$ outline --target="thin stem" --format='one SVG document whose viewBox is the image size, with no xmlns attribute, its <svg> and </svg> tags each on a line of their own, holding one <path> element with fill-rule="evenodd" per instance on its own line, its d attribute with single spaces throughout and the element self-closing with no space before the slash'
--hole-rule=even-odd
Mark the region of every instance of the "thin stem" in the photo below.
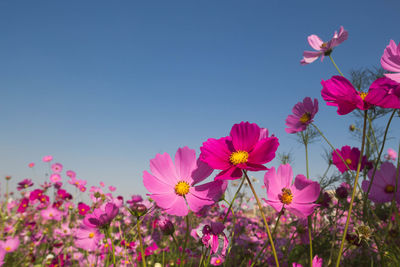
<svg viewBox="0 0 400 267">
<path fill-rule="evenodd" d="M 245 170 L 243 170 L 243 172 L 256 200 L 259 207 L 260 212 L 264 222 L 269 240 L 273 253 L 275 261 L 276 266 L 279 267 L 279 263 L 273 240 L 268 224 L 264 214 L 262 206 L 260 201 L 250 180 Z"/>
<path fill-rule="evenodd" d="M 342 255 L 344 243 L 346 238 L 348 228 L 351 215 L 355 196 L 359 176 L 360 172 L 362 159 L 364 151 L 365 139 L 366 130 L 367 110 L 365 110 L 364 115 L 363 133 L 362 140 L 361 151 L 358 164 L 357 166 L 357 170 L 353 188 L 352 195 L 349 208 L 344 231 L 342 238 L 338 256 L 336 264 L 336 267 L 339 267 L 340 261 Z"/>
<path fill-rule="evenodd" d="M 232 214 L 233 212 L 232 207 L 236 198 L 242 187 L 244 183 L 245 179 L 244 175 L 243 177 L 240 185 L 238 188 L 238 189 L 235 194 L 229 206 L 227 213 L 226 213 L 222 222 L 224 224 L 228 216 L 230 211 L 232 210 Z"/>
<path fill-rule="evenodd" d="M 137 228 L 138 236 L 140 243 L 140 248 L 142 260 L 142 266 L 145 267 L 146 267 L 146 262 L 144 249 L 143 245 L 143 241 L 141 235 L 141 231 L 140 229 L 141 221 L 139 217 L 137 220 Z"/>
<path fill-rule="evenodd" d="M 339 73 L 340 75 L 344 77 L 343 73 L 342 73 L 336 64 L 331 55 L 329 55 L 329 57 L 331 60 L 336 69 Z"/>
<path fill-rule="evenodd" d="M 184 257 L 187 244 L 189 235 L 189 226 L 190 228 L 189 221 L 189 214 L 185 217 L 186 221 L 186 230 L 185 239 L 182 252 L 180 261 L 180 265 L 181 267 L 184 261 Z"/>
</svg>

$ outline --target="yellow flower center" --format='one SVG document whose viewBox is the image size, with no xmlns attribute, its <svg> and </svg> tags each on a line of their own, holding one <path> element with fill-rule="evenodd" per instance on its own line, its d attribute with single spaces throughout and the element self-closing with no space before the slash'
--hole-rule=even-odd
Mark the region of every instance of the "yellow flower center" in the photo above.
<svg viewBox="0 0 400 267">
<path fill-rule="evenodd" d="M 216 264 L 218 264 L 222 262 L 220 261 L 222 260 L 218 259 L 216 260 Z"/>
<path fill-rule="evenodd" d="M 230 162 L 234 165 L 245 163 L 248 161 L 248 156 L 249 156 L 248 152 L 240 150 L 233 152 L 230 156 Z"/>
<path fill-rule="evenodd" d="M 10 246 L 6 246 L 8 247 L 5 247 L 5 249 L 7 252 L 11 251 L 11 247 Z"/>
<path fill-rule="evenodd" d="M 353 161 L 349 158 L 348 157 L 345 161 L 347 165 L 350 165 L 352 162 Z"/>
<path fill-rule="evenodd" d="M 53 217 L 53 214 L 51 213 L 49 213 L 49 217 Z"/>
<path fill-rule="evenodd" d="M 282 194 L 278 196 L 280 197 L 279 198 L 283 204 L 291 204 L 293 197 L 291 190 L 287 188 L 283 188 L 282 190 Z"/>
<path fill-rule="evenodd" d="M 310 113 L 307 112 L 303 114 L 300 119 L 300 122 L 304 124 L 305 123 L 309 122 L 311 118 Z"/>
<path fill-rule="evenodd" d="M 90 233 L 89 234 L 89 238 L 92 238 L 96 235 L 92 232 Z"/>
<path fill-rule="evenodd" d="M 360 94 L 360 96 L 364 102 L 365 97 L 368 95 L 368 91 L 367 93 L 363 92 L 358 93 Z"/>
<path fill-rule="evenodd" d="M 387 185 L 385 188 L 385 192 L 388 193 L 393 193 L 395 191 L 395 187 L 392 185 Z"/>
<path fill-rule="evenodd" d="M 327 42 L 325 42 L 319 47 L 322 48 L 326 48 L 327 46 Z"/>
<path fill-rule="evenodd" d="M 184 181 L 181 181 L 177 183 L 175 187 L 175 192 L 177 195 L 184 196 L 189 192 L 189 189 L 190 187 L 188 183 Z"/>
</svg>

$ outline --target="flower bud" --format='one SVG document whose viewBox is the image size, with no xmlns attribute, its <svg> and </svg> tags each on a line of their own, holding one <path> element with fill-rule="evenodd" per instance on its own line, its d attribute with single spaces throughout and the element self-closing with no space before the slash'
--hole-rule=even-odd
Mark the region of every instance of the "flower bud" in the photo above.
<svg viewBox="0 0 400 267">
<path fill-rule="evenodd" d="M 169 219 L 165 218 L 161 218 L 158 222 L 158 224 L 161 230 L 164 235 L 170 235 L 174 233 L 175 231 L 174 225 L 172 223 Z"/>
<path fill-rule="evenodd" d="M 132 215 L 135 215 L 136 217 L 140 217 L 144 215 L 145 213 L 146 215 L 147 210 L 146 206 L 142 204 L 134 204 L 134 206 L 133 204 L 131 208 L 132 212 Z"/>
</svg>

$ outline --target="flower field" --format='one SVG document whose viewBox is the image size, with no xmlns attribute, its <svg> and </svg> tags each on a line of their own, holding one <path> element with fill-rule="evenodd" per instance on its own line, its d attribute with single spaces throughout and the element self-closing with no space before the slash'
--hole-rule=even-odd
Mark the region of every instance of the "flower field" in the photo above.
<svg viewBox="0 0 400 267">
<path fill-rule="evenodd" d="M 380 62 L 384 72 L 376 74 L 368 88 L 360 88 L 350 78 L 344 76 L 332 57 L 334 49 L 347 40 L 350 34 L 341 26 L 330 41 L 324 42 L 316 35 L 310 35 L 307 40 L 314 51 L 305 51 L 300 64 L 318 64 L 315 60 L 329 58 L 339 74 L 321 82 L 321 95 L 326 104 L 322 106 L 314 96 L 306 96 L 295 105 L 286 120 L 286 132 L 297 136 L 304 150 L 306 159 L 306 174 L 295 174 L 289 156 L 280 157 L 280 165 L 272 166 L 271 161 L 278 157 L 279 137 L 268 131 L 267 126 L 248 122 L 239 122 L 227 130 L 227 135 L 215 138 L 205 137 L 197 155 L 194 148 L 185 147 L 177 148 L 175 155 L 162 153 L 149 160 L 149 169 L 143 171 L 142 182 L 149 194 L 144 195 L 118 196 L 116 185 L 90 185 L 74 171 L 46 156 L 38 163 L 29 163 L 27 167 L 34 169 L 37 164 L 48 165 L 48 173 L 40 174 L 47 179 L 41 183 L 29 178 L 17 180 L 17 188 L 11 188 L 9 182 L 16 177 L 8 176 L 0 183 L 4 194 L 0 200 L 0 266 L 199 266 L 400 266 L 400 232 L 399 147 L 394 149 L 385 147 L 392 122 L 400 118 L 400 45 L 391 40 L 383 52 Z M 317 126 L 318 112 L 323 107 L 341 116 L 358 113 L 356 125 L 350 126 L 350 131 L 358 133 L 359 146 L 333 144 L 328 138 L 339 133 L 326 133 Z M 326 154 L 326 173 L 318 179 L 309 175 L 308 145 L 316 140 L 331 148 Z M 378 134 L 374 123 L 376 118 L 385 118 L 385 127 L 382 134 Z M 262 173 L 263 181 L 257 185 L 252 172 Z M 327 175 L 334 168 L 333 174 Z"/>
</svg>

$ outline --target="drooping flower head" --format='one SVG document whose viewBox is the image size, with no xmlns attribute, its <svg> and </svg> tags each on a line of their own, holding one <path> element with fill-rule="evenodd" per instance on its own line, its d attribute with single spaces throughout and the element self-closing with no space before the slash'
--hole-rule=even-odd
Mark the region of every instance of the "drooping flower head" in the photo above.
<svg viewBox="0 0 400 267">
<path fill-rule="evenodd" d="M 222 170 L 215 178 L 215 180 L 232 180 L 242 178 L 242 170 L 256 171 L 267 170 L 264 164 L 270 161 L 275 157 L 275 153 L 279 145 L 278 139 L 275 137 L 268 137 L 265 130 L 260 128 L 256 123 L 242 122 L 239 124 L 235 124 L 232 128 L 229 136 L 218 139 L 209 138 L 200 149 L 201 151 L 200 159 L 212 167 L 212 168 Z"/>
<path fill-rule="evenodd" d="M 348 32 L 341 26 L 338 34 L 335 30 L 335 32 L 332 39 L 328 42 L 324 42 L 316 35 L 312 35 L 308 36 L 308 41 L 311 47 L 317 51 L 304 51 L 303 58 L 300 62 L 303 65 L 309 64 L 321 57 L 322 62 L 325 56 L 329 56 L 333 49 L 333 48 L 337 46 L 343 42 L 348 39 Z"/>
<path fill-rule="evenodd" d="M 224 224 L 223 224 L 219 222 L 212 222 L 208 225 L 205 225 L 202 230 L 202 235 L 203 233 L 202 240 L 203 243 L 208 249 L 209 247 L 214 254 L 218 252 L 220 245 L 220 241 L 221 239 L 222 248 L 220 254 L 224 256 L 225 256 L 227 247 L 228 247 L 229 242 L 224 232 L 223 231 L 225 228 Z"/>
<path fill-rule="evenodd" d="M 368 197 L 371 200 L 376 203 L 382 203 L 389 202 L 393 199 L 394 193 L 395 195 L 396 201 L 400 203 L 400 191 L 395 192 L 396 186 L 396 180 L 397 170 L 395 166 L 390 162 L 383 162 L 380 167 L 380 169 L 376 171 L 374 179 Z M 367 192 L 373 172 L 371 169 L 368 173 L 369 180 L 364 180 L 362 183 L 362 188 L 364 192 Z"/>
<path fill-rule="evenodd" d="M 33 183 L 31 179 L 24 179 L 24 180 L 18 183 L 17 191 L 18 189 L 19 191 L 27 188 L 33 186 Z"/>
<path fill-rule="evenodd" d="M 392 72 L 396 72 L 394 73 L 389 73 L 385 74 L 386 77 L 391 79 L 399 83 L 400 83 L 400 42 L 397 46 L 393 39 L 391 40 L 389 44 L 384 51 L 384 52 L 381 58 L 381 64 L 382 68 L 386 70 Z"/>
<path fill-rule="evenodd" d="M 293 184 L 292 185 L 293 176 L 292 167 L 288 164 L 280 165 L 276 173 L 274 166 L 264 175 L 264 183 L 267 190 L 268 200 L 264 199 L 266 203 L 272 206 L 276 211 L 280 212 L 284 208 L 285 208 L 295 215 L 301 218 L 307 217 L 313 213 L 315 208 L 320 205 L 313 203 L 318 199 L 320 192 L 320 186 L 318 183 L 308 179 L 302 175 L 297 175 Z"/>
<path fill-rule="evenodd" d="M 315 115 L 318 111 L 318 100 L 314 98 L 314 102 L 310 97 L 305 97 L 303 102 L 299 102 L 294 106 L 292 110 L 293 114 L 289 115 L 286 120 L 286 124 L 287 128 L 284 130 L 288 133 L 295 133 L 299 132 L 304 131 L 311 122 L 312 122 Z"/>
<path fill-rule="evenodd" d="M 111 203 L 108 203 L 99 208 L 95 209 L 94 209 L 93 213 L 87 214 L 86 215 L 83 221 L 84 224 L 89 227 L 96 228 L 100 228 L 108 226 L 111 222 L 117 215 L 119 211 L 119 209 L 115 204 Z"/>
<path fill-rule="evenodd" d="M 215 181 L 200 185 L 197 184 L 207 178 L 213 171 L 208 165 L 196 158 L 195 150 L 186 147 L 178 149 L 175 155 L 175 165 L 168 153 L 157 154 L 155 158 L 150 160 L 150 167 L 151 173 L 144 171 L 143 176 L 143 183 L 147 190 L 151 193 L 150 197 L 156 202 L 158 206 L 170 215 L 185 216 L 188 214 L 188 207 L 195 212 L 199 212 L 204 206 L 208 206 L 213 204 L 217 201 L 226 189 L 227 184 L 222 181 Z"/>
<path fill-rule="evenodd" d="M 351 148 L 350 146 L 344 146 L 340 149 L 341 150 L 337 149 L 336 150 L 342 157 L 351 170 L 357 170 L 357 166 L 359 161 L 360 154 L 360 150 L 359 149 L 355 147 Z M 348 169 L 345 164 L 335 151 L 333 151 L 332 154 L 332 159 L 333 163 L 338 169 L 341 173 L 348 171 Z M 367 160 L 365 156 L 363 156 L 361 166 L 361 171 L 364 167 L 366 163 L 367 165 Z"/>
</svg>

